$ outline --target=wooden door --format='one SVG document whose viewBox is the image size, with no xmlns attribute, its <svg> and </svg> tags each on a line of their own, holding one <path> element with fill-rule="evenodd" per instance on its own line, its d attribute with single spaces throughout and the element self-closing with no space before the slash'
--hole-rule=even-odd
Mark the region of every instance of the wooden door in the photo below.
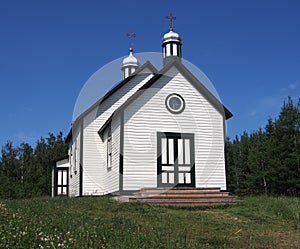
<svg viewBox="0 0 300 249">
<path fill-rule="evenodd" d="M 158 187 L 195 187 L 195 173 L 194 150 L 194 134 L 186 133 L 167 133 L 157 132 L 157 161 Z"/>
<path fill-rule="evenodd" d="M 69 187 L 68 186 L 68 168 L 57 168 L 56 171 L 56 183 L 55 190 L 56 196 L 68 196 Z"/>
</svg>

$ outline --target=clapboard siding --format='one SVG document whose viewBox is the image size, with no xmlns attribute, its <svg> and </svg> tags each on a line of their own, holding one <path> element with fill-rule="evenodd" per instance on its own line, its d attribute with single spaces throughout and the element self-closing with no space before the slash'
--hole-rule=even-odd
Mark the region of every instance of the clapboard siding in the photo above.
<svg viewBox="0 0 300 249">
<path fill-rule="evenodd" d="M 223 114 L 218 112 L 182 75 L 177 72 L 174 67 L 167 73 L 172 77 L 162 77 L 134 101 L 124 110 L 124 173 L 123 182 L 124 190 L 135 190 L 144 187 L 156 187 L 157 163 L 157 131 L 164 132 L 195 133 L 195 161 L 196 187 L 219 187 L 226 190 L 224 151 L 224 137 Z M 172 114 L 165 108 L 165 99 L 171 93 L 179 93 L 185 100 L 186 106 L 184 111 L 179 114 Z"/>
<path fill-rule="evenodd" d="M 154 75 L 150 74 L 148 69 L 146 69 L 133 78 L 102 103 L 89 112 L 83 118 L 83 131 L 84 135 L 83 150 L 83 195 L 102 195 L 113 189 L 117 186 L 113 183 L 109 184 L 105 178 L 107 176 L 106 157 L 104 150 L 104 143 L 98 133 L 99 130 L 118 107 L 119 107 L 134 93 Z M 115 167 L 119 156 L 116 150 L 116 148 L 113 153 L 113 162 Z M 114 179 L 116 178 L 114 173 L 108 175 Z M 117 132 L 112 135 L 117 137 L 119 131 L 115 130 Z M 115 118 L 113 118 L 111 123 L 115 123 Z"/>
<path fill-rule="evenodd" d="M 97 132 L 98 130 L 97 124 L 93 121 L 96 116 L 97 109 L 95 109 L 87 115 L 84 119 L 83 125 L 84 125 L 83 131 L 84 131 L 83 156 L 83 195 L 100 195 L 104 193 L 103 182 L 104 165 L 103 150 L 102 141 L 100 137 Z"/>
<path fill-rule="evenodd" d="M 78 128 L 78 129 L 75 130 L 72 135 L 73 135 L 71 146 L 69 148 L 69 160 L 70 158 L 69 165 L 70 165 L 69 172 L 69 195 L 73 197 L 79 196 L 79 185 L 80 179 L 79 181 L 80 175 L 80 169 L 79 171 L 80 163 L 80 151 L 81 145 L 80 140 L 81 142 L 80 135 L 81 137 L 80 128 L 80 124 Z"/>
<path fill-rule="evenodd" d="M 119 163 L 120 141 L 120 117 L 118 117 L 113 120 L 111 124 L 112 146 L 112 164 L 110 169 L 108 169 L 104 170 L 104 182 L 105 194 L 110 193 L 117 192 L 119 189 Z M 108 130 L 106 130 L 104 136 L 104 155 L 107 155 L 107 138 Z"/>
</svg>

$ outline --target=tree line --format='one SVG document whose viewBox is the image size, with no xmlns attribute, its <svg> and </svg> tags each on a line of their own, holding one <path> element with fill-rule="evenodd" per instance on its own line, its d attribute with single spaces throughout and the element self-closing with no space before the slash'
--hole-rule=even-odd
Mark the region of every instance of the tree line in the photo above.
<svg viewBox="0 0 300 249">
<path fill-rule="evenodd" d="M 10 140 L 2 147 L 0 162 L 0 198 L 26 198 L 36 196 L 51 195 L 52 169 L 54 163 L 53 159 L 63 156 L 67 154 L 67 146 L 64 140 L 62 132 L 56 135 L 50 132 L 46 138 L 41 137 L 37 142 L 35 148 L 27 143 L 23 143 L 16 147 L 15 148 Z"/>
<path fill-rule="evenodd" d="M 295 105 L 290 97 L 284 102 L 278 117 L 279 118 L 267 120 L 265 127 L 251 133 L 244 132 L 241 136 L 236 136 L 233 140 L 227 139 L 225 148 L 226 150 L 226 165 L 227 183 L 228 189 L 231 193 L 239 195 L 300 195 L 300 97 Z M 0 161 L 0 198 L 23 198 L 36 196 L 51 195 L 52 169 L 54 162 L 53 160 L 67 154 L 68 147 L 62 133 L 55 135 L 50 132 L 46 138 L 41 137 L 37 142 L 35 148 L 33 148 L 25 142 L 15 148 L 10 140 L 2 147 Z"/>
<path fill-rule="evenodd" d="M 227 181 L 229 192 L 239 195 L 287 195 L 300 196 L 300 97 L 295 105 L 292 98 L 288 97 L 287 101 L 284 102 L 278 117 L 275 120 L 269 119 L 264 127 L 250 134 L 244 132 L 241 136 L 237 136 L 231 141 L 227 138 L 226 145 L 226 153 Z"/>
</svg>

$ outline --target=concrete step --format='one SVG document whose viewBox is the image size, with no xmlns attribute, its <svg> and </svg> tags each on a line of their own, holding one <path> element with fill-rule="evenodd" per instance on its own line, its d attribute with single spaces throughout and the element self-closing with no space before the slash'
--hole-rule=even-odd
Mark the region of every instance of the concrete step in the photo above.
<svg viewBox="0 0 300 249">
<path fill-rule="evenodd" d="M 170 189 L 162 188 L 144 188 L 139 191 L 139 192 L 146 193 L 183 193 L 207 193 L 216 192 L 220 192 L 220 188 L 174 188 Z"/>
<path fill-rule="evenodd" d="M 214 197 L 218 198 L 227 197 L 229 196 L 229 193 L 222 193 L 204 194 L 196 194 L 198 193 L 192 194 L 178 194 L 174 193 L 158 194 L 150 194 L 138 193 L 134 195 L 134 197 L 139 198 L 153 198 L 166 199 L 170 198 L 171 199 L 177 198 L 182 199 L 188 199 L 207 198 Z"/>
<path fill-rule="evenodd" d="M 229 192 L 223 192 L 218 188 L 209 188 L 205 189 L 201 188 L 175 188 L 171 189 L 149 188 L 145 188 L 135 193 L 131 198 L 130 196 L 129 201 L 137 201 L 160 205 L 185 206 L 196 206 L 217 205 L 236 202 L 238 197 L 233 196 L 229 196 Z"/>
<path fill-rule="evenodd" d="M 136 202 L 140 201 L 146 203 L 148 203 L 154 205 L 173 206 L 212 206 L 228 204 L 237 202 L 234 200 L 217 200 L 219 201 L 213 200 L 209 201 L 209 200 L 199 202 L 191 201 L 171 201 L 173 200 L 166 201 L 148 200 L 144 201 L 138 200 L 130 200 L 130 202 Z"/>
<path fill-rule="evenodd" d="M 211 206 L 216 206 L 228 204 L 232 204 L 236 202 L 218 202 L 220 203 L 212 202 L 205 202 L 197 203 L 193 202 L 187 203 L 189 202 L 183 203 L 174 203 L 170 202 L 166 203 L 156 203 L 152 202 L 154 203 L 148 203 L 152 205 L 167 206 L 185 207 L 193 207 L 200 206 L 204 207 Z"/>
<path fill-rule="evenodd" d="M 159 203 L 165 203 L 172 202 L 177 203 L 181 202 L 184 203 L 188 203 L 195 202 L 193 203 L 200 202 L 231 202 L 236 200 L 236 198 L 234 197 L 229 196 L 227 197 L 218 197 L 220 198 L 212 197 L 194 198 L 193 199 L 189 198 L 148 198 L 132 198 L 130 199 L 134 200 L 152 203 L 152 202 Z"/>
</svg>

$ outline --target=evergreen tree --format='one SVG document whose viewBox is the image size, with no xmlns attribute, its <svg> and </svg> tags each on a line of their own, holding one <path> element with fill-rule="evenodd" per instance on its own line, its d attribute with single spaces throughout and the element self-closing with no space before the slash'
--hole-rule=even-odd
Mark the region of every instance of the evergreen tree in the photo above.
<svg viewBox="0 0 300 249">
<path fill-rule="evenodd" d="M 227 184 L 227 188 L 230 192 L 235 193 L 237 188 L 236 173 L 236 165 L 234 161 L 234 151 L 233 153 L 234 148 L 232 143 L 231 142 L 229 137 L 226 137 L 225 144 L 225 156 L 226 174 Z"/>
<path fill-rule="evenodd" d="M 274 124 L 274 131 L 272 151 L 272 172 L 271 170 L 272 178 L 272 189 L 273 193 L 280 194 L 300 194 L 300 167 L 299 163 L 300 153 L 299 149 L 300 145 L 300 98 L 298 101 L 297 105 L 293 105 L 293 100 L 289 97 L 287 102 L 284 103 L 278 118 Z"/>
<path fill-rule="evenodd" d="M 13 142 L 9 141 L 2 147 L 1 154 L 2 152 L 1 160 L 2 172 L 1 177 L 1 181 L 0 196 L 4 197 L 5 198 L 15 198 L 19 197 L 18 190 L 21 180 L 21 176 L 20 163 L 18 159 L 18 153 L 17 149 L 14 148 L 12 143 Z"/>
<path fill-rule="evenodd" d="M 290 96 L 286 102 L 284 102 L 279 116 L 276 120 L 269 119 L 264 129 L 260 129 L 250 134 L 245 133 L 239 137 L 237 136 L 232 142 L 226 141 L 227 165 L 227 174 L 228 186 L 230 191 L 239 195 L 259 194 L 288 195 L 300 195 L 300 110 L 300 98 L 295 106 Z"/>
<path fill-rule="evenodd" d="M 52 176 L 51 174 L 53 166 L 53 160 L 59 157 L 66 155 L 68 148 L 64 141 L 61 131 L 56 137 L 53 133 L 49 133 L 47 139 L 41 138 L 38 142 L 35 151 L 36 162 L 41 170 L 41 176 L 39 180 L 39 187 L 42 191 L 43 194 L 47 195 L 51 195 L 51 184 Z"/>
<path fill-rule="evenodd" d="M 268 154 L 268 144 L 266 135 L 261 128 L 256 132 L 251 134 L 250 139 L 250 145 L 248 161 L 249 167 L 251 170 L 248 179 L 248 186 L 250 194 L 263 194 L 268 195 L 268 168 L 269 164 L 268 157 L 267 152 Z"/>
<path fill-rule="evenodd" d="M 19 198 L 44 195 L 51 195 L 51 173 L 53 165 L 53 159 L 66 155 L 67 151 L 67 146 L 64 141 L 63 135 L 61 132 L 56 136 L 51 133 L 47 134 L 50 135 L 45 139 L 41 137 L 34 150 L 28 143 L 23 143 L 18 147 L 14 149 L 12 142 L 8 142 L 2 147 L 0 161 L 0 198 Z"/>
<path fill-rule="evenodd" d="M 19 159 L 21 166 L 21 186 L 19 190 L 22 197 L 27 197 L 36 196 L 41 194 L 36 184 L 41 175 L 39 169 L 36 165 L 33 149 L 30 145 L 26 143 L 23 143 L 19 146 L 18 151 L 19 155 Z"/>
</svg>

